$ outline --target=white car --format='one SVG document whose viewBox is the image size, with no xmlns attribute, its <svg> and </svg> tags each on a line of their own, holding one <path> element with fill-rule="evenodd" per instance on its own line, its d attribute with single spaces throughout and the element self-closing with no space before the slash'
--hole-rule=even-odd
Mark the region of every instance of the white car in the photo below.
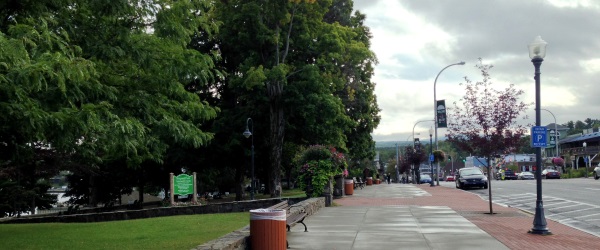
<svg viewBox="0 0 600 250">
<path fill-rule="evenodd" d="M 596 167 L 595 166 L 593 173 L 594 171 L 594 179 L 596 180 L 600 179 L 600 164 Z"/>
<path fill-rule="evenodd" d="M 534 174 L 530 172 L 525 171 L 520 173 L 519 173 L 517 177 L 517 179 L 522 180 L 531 179 L 531 180 L 535 179 Z"/>
</svg>

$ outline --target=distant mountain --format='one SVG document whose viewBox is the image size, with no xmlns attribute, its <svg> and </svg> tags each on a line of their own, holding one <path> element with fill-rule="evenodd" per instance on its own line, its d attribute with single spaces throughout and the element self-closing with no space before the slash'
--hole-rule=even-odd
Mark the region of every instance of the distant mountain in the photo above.
<svg viewBox="0 0 600 250">
<path fill-rule="evenodd" d="M 412 141 L 376 141 L 376 148 L 395 148 L 397 143 L 400 147 L 412 145 Z"/>
</svg>

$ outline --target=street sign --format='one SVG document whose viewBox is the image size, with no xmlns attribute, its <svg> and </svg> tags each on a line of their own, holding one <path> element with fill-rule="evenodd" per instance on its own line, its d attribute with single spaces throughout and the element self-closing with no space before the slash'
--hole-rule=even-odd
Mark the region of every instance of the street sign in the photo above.
<svg viewBox="0 0 600 250">
<path fill-rule="evenodd" d="M 434 162 L 434 155 L 432 154 L 430 154 L 429 158 L 430 162 Z"/>
<path fill-rule="evenodd" d="M 553 129 L 548 129 L 548 135 L 549 133 L 548 140 L 548 146 L 554 147 L 556 144 L 556 131 Z"/>
<path fill-rule="evenodd" d="M 547 147 L 547 128 L 544 126 L 535 126 L 531 127 L 531 147 L 538 147 L 543 148 Z"/>
</svg>

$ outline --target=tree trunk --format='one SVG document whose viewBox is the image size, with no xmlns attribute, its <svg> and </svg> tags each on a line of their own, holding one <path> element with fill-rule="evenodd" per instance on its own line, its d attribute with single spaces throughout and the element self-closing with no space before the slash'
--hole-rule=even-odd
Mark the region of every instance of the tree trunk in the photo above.
<svg viewBox="0 0 600 250">
<path fill-rule="evenodd" d="M 141 209 L 143 208 L 144 196 L 144 187 L 145 185 L 144 172 L 143 168 L 140 168 L 139 182 L 138 189 L 138 205 L 137 209 Z"/>
<path fill-rule="evenodd" d="M 95 184 L 95 174 L 93 173 L 91 173 L 89 179 L 89 203 L 88 205 L 92 207 L 97 207 L 98 202 L 97 199 L 97 188 Z"/>
<path fill-rule="evenodd" d="M 492 176 L 491 157 L 488 156 L 487 159 L 488 177 L 488 187 L 489 201 L 489 205 L 490 215 L 493 215 L 492 196 L 492 189 L 491 185 L 492 181 L 491 182 Z"/>
<path fill-rule="evenodd" d="M 235 185 L 235 189 L 236 195 L 235 199 L 236 201 L 240 201 L 244 199 L 245 190 L 244 183 L 244 170 L 245 168 L 236 167 L 235 179 L 237 184 L 239 185 Z M 244 166 L 240 164 L 238 164 L 236 165 L 242 166 Z"/>
<path fill-rule="evenodd" d="M 282 82 L 277 81 L 274 83 L 267 84 L 267 90 L 269 98 L 270 116 L 270 168 L 268 172 L 269 174 L 269 190 L 271 197 L 281 197 L 281 170 L 282 152 L 284 137 L 284 126 L 285 124 L 283 108 L 281 104 L 281 98 L 283 90 Z"/>
</svg>

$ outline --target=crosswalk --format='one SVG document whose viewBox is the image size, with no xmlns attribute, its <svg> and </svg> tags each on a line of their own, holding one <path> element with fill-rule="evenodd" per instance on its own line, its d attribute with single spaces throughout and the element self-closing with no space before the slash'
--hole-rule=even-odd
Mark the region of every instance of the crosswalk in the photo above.
<svg viewBox="0 0 600 250">
<path fill-rule="evenodd" d="M 576 228 L 594 235 L 600 237 L 600 205 L 584 203 L 551 196 L 543 195 L 542 198 L 545 218 L 550 219 L 569 226 Z M 523 193 L 512 195 L 496 195 L 492 197 L 494 203 L 510 207 L 514 207 L 531 213 L 535 213 L 536 193 Z M 489 196 L 480 194 L 480 197 L 485 200 L 488 200 Z"/>
</svg>

